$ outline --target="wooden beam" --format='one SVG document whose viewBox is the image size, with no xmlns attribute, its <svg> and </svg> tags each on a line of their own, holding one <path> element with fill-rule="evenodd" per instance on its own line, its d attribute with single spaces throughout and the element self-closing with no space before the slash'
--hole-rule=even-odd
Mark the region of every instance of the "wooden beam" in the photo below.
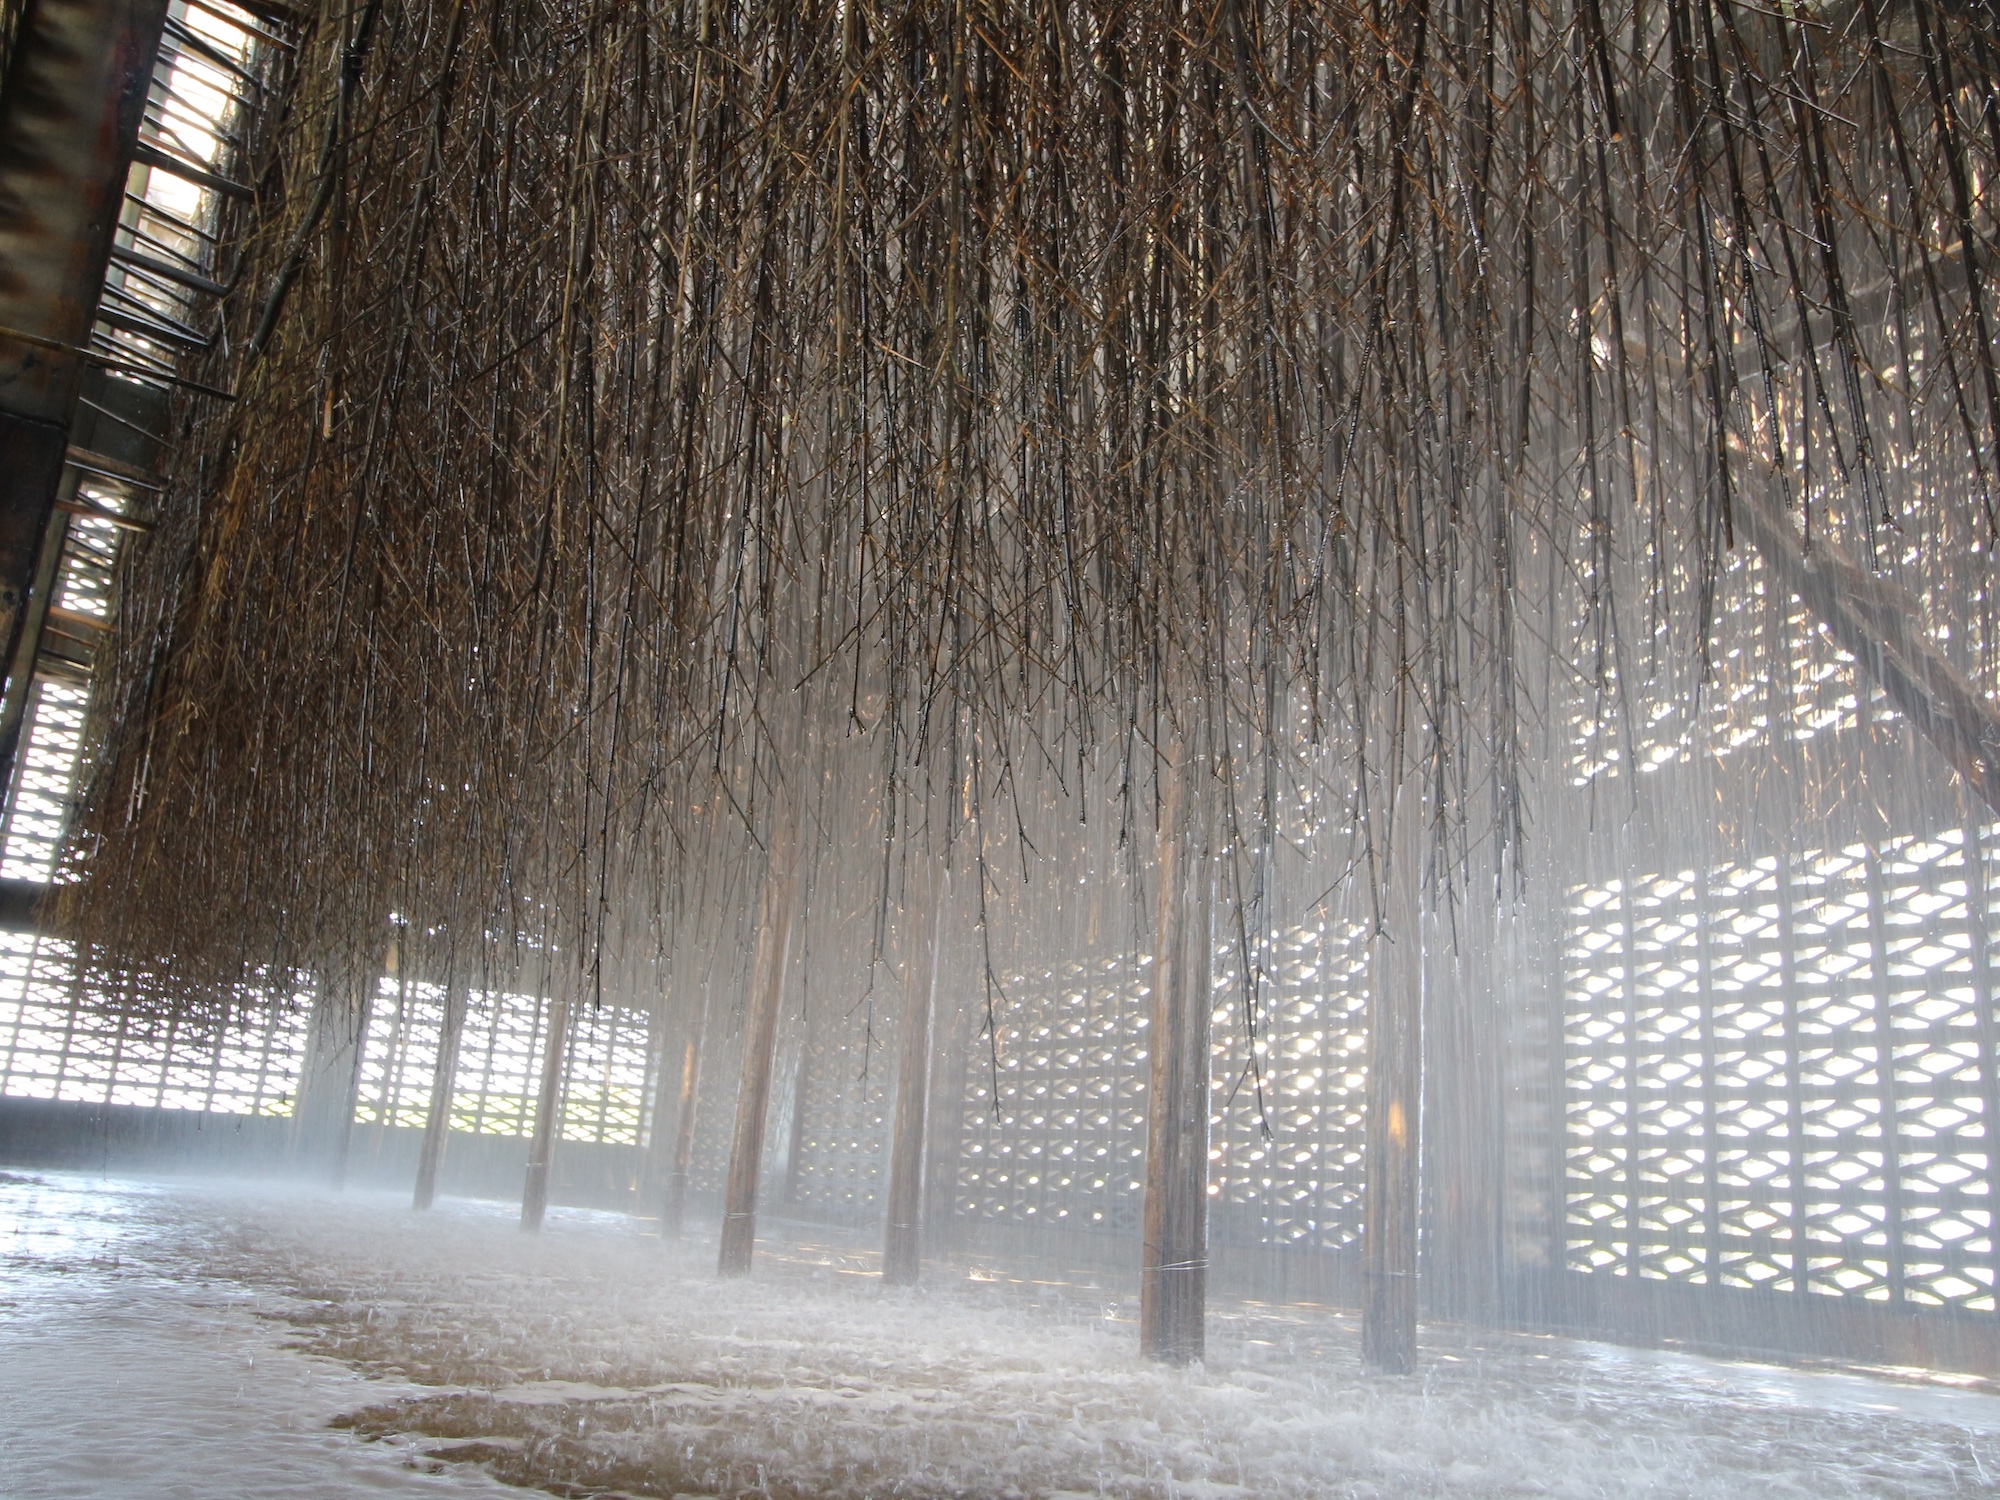
<svg viewBox="0 0 2000 1500">
<path fill-rule="evenodd" d="M 1362 1351 L 1365 1364 L 1381 1373 L 1405 1373 L 1415 1365 L 1418 1299 L 1419 1129 L 1422 1064 L 1422 961 L 1418 863 L 1421 856 L 1422 799 L 1419 783 L 1412 777 L 1394 801 L 1382 925 L 1370 955 L 1364 1180 Z"/>
<path fill-rule="evenodd" d="M 467 987 L 454 971 L 447 979 L 441 1030 L 424 1133 L 420 1148 L 412 1205 L 416 1211 L 427 1211 L 434 1204 L 444 1151 L 449 1134 L 456 1071 L 468 1001 Z"/>
<path fill-rule="evenodd" d="M 54 514 L 76 405 L 86 371 L 82 354 L 102 291 L 168 9 L 165 0 L 40 0 L 22 12 L 0 92 L 0 349 L 0 663 L 12 664 L 24 635 L 47 530 Z M 0 785 L 9 780 L 16 741 L 10 734 L 0 746 Z"/>
<path fill-rule="evenodd" d="M 142 142 L 135 150 L 133 159 L 137 162 L 223 196 L 249 201 L 255 199 L 255 189 L 207 170 L 183 158 Z"/>
<path fill-rule="evenodd" d="M 167 17 L 167 0 L 40 0 L 24 12 L 0 92 L 0 330 L 0 412 L 67 427 L 83 370 L 74 352 L 86 345 L 125 203 L 125 191 Z"/>
<path fill-rule="evenodd" d="M 1854 656 L 1892 702 L 1935 747 L 1989 808 L 2000 813 L 2000 713 L 1980 690 L 1941 653 L 1922 628 L 1917 602 L 1903 589 L 1858 567 L 1828 540 L 1817 540 L 1809 554 L 1784 511 L 1746 485 L 1735 490 L 1737 524 L 1763 557 L 1779 587 L 1799 597 L 1841 648 Z"/>
<path fill-rule="evenodd" d="M 943 917 L 947 896 L 945 871 L 941 867 L 924 870 L 915 877 L 920 905 L 914 913 L 918 939 L 903 976 L 903 1002 L 899 1024 L 899 1062 L 886 1203 L 883 1279 L 889 1285 L 916 1285 L 921 1275 L 924 1162 L 926 1147 L 933 1033 Z"/>
<path fill-rule="evenodd" d="M 788 797 L 777 811 L 764 880 L 748 1015 L 745 1024 L 743 1059 L 724 1208 L 718 1268 L 722 1275 L 740 1275 L 749 1271 L 755 1244 L 755 1225 L 773 1062 L 790 946 L 797 876 L 797 813 Z"/>
<path fill-rule="evenodd" d="M 1205 1351 L 1210 1014 L 1209 973 L 1210 879 L 1196 779 L 1198 767 L 1191 747 L 1182 745 L 1168 775 L 1156 866 L 1156 919 L 1149 1046 L 1151 1069 L 1142 1246 L 1140 1322 L 1141 1354 L 1166 1363 L 1185 1364 L 1202 1358 Z"/>
</svg>

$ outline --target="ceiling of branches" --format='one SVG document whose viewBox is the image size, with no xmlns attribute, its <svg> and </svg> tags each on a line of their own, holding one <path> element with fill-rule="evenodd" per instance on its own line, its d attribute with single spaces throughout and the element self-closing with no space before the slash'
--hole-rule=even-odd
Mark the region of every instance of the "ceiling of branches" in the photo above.
<svg viewBox="0 0 2000 1500">
<path fill-rule="evenodd" d="M 552 945 L 587 969 L 605 945 L 743 910 L 775 817 L 804 816 L 822 843 L 880 840 L 885 893 L 905 850 L 979 866 L 1001 845 L 1017 876 L 1149 858 L 1164 764 L 1191 755 L 1237 849 L 1285 843 L 1327 880 L 1377 867 L 1388 807 L 1422 818 L 1455 869 L 1505 869 L 1529 828 L 1552 732 L 1579 694 L 1617 707 L 1648 670 L 1699 690 L 1717 580 L 1741 546 L 1734 506 L 1782 505 L 1802 540 L 1901 577 L 1960 666 L 1991 682 L 1987 579 L 1995 513 L 2000 28 L 1987 5 L 1438 0 L 1434 3 L 801 3 L 797 0 L 336 0 L 268 74 L 274 99 L 237 166 L 258 189 L 215 225 L 232 294 L 197 378 L 238 398 L 186 397 L 165 496 L 123 576 L 116 652 L 95 711 L 96 766 L 71 847 L 69 920 L 105 954 L 212 983 L 376 950 L 388 914 Z"/>
</svg>

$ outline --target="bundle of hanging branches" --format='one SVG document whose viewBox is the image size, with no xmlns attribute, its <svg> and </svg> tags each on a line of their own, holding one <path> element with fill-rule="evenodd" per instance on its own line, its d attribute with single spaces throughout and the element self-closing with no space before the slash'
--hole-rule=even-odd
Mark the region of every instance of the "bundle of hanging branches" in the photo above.
<svg viewBox="0 0 2000 1500">
<path fill-rule="evenodd" d="M 1743 502 L 1780 506 L 1803 543 L 1909 573 L 1950 652 L 1990 682 L 1987 570 L 1995 523 L 1998 29 L 1989 5 L 1559 0 L 979 4 L 772 0 L 329 0 L 304 39 L 250 210 L 227 230 L 242 267 L 200 380 L 239 393 L 227 406 L 189 396 L 156 528 L 127 561 L 65 917 L 106 964 L 147 963 L 216 986 L 375 947 L 389 910 L 589 954 L 628 904 L 697 920 L 705 864 L 759 849 L 781 800 L 832 753 L 871 757 L 881 806 L 933 788 L 926 838 L 1092 793 L 1149 840 L 1159 759 L 1194 744 L 1220 778 L 1244 849 L 1311 807 L 1310 828 L 1373 841 L 1400 785 L 1460 867 L 1507 859 L 1527 828 L 1524 735 L 1571 689 L 1614 701 L 1640 675 L 1634 643 L 1696 661 Z"/>
</svg>

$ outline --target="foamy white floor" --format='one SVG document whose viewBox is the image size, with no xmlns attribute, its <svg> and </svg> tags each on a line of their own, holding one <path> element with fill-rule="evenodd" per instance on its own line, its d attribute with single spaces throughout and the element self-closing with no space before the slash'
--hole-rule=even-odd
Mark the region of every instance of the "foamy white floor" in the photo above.
<svg viewBox="0 0 2000 1500">
<path fill-rule="evenodd" d="M 241 1284 L 203 1275 L 188 1259 L 205 1233 L 203 1208 L 183 1201 L 181 1188 L 95 1182 L 53 1174 L 41 1186 L 0 1180 L 0 1494 L 15 1500 L 68 1497 L 212 1500 L 221 1496 L 325 1497 L 519 1495 L 475 1468 L 420 1474 L 396 1445 L 366 1444 L 327 1425 L 339 1413 L 403 1387 L 365 1378 L 344 1364 L 284 1347 L 288 1327 L 258 1314 L 275 1300 Z"/>
<path fill-rule="evenodd" d="M 476 1464 L 427 1459 L 474 1434 L 586 1492 L 614 1475 L 655 1474 L 661 1492 L 981 1496 L 1796 1497 L 2000 1495 L 2000 1399 L 1971 1391 L 1549 1340 L 1440 1338 L 1417 1377 L 1381 1381 L 1358 1371 L 1349 1323 L 1317 1312 L 1239 1308 L 1213 1319 L 1209 1362 L 1185 1372 L 1138 1361 L 1127 1306 L 1086 1290 L 968 1279 L 963 1267 L 920 1293 L 885 1293 L 840 1251 L 795 1247 L 746 1281 L 717 1283 L 707 1241 L 664 1247 L 616 1215 L 557 1214 L 540 1239 L 520 1236 L 504 1206 L 450 1202 L 423 1218 L 387 1196 L 312 1197 L 265 1185 L 146 1183 L 37 1172 L 39 1182 L 0 1180 L 0 1494 L 11 1496 L 510 1494 Z M 380 1442 L 326 1426 L 331 1417 L 365 1408 Z"/>
</svg>

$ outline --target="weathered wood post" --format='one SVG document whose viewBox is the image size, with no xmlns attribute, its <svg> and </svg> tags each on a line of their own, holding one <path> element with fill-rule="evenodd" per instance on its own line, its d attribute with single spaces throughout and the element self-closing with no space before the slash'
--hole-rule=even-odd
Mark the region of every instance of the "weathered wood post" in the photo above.
<svg viewBox="0 0 2000 1500">
<path fill-rule="evenodd" d="M 549 1002 L 547 1038 L 525 1180 L 520 1225 L 525 1232 L 538 1232 L 543 1222 L 548 1202 L 563 1077 L 569 1045 L 571 1007 L 567 995 L 558 995 Z"/>
<path fill-rule="evenodd" d="M 1382 923 L 1370 953 L 1369 1035 L 1364 1170 L 1362 1353 L 1366 1364 L 1380 1373 L 1405 1373 L 1415 1365 L 1418 1300 L 1419 1147 L 1423 968 L 1421 947 L 1419 863 L 1422 849 L 1422 802 L 1420 786 L 1411 778 L 1395 798 Z"/>
<path fill-rule="evenodd" d="M 885 1220 L 883 1280 L 890 1285 L 915 1285 L 921 1272 L 924 1171 L 931 1078 L 932 1041 L 943 916 L 947 898 L 946 875 L 941 866 L 919 875 L 921 908 L 915 913 L 920 937 L 905 970 L 899 1032 L 899 1060 Z"/>
<path fill-rule="evenodd" d="M 718 1268 L 723 1275 L 742 1275 L 749 1270 L 755 1243 L 755 1222 L 774 1054 L 788 962 L 795 901 L 798 855 L 797 811 L 789 795 L 777 807 L 762 893 L 758 936 L 744 1036 L 742 1070 L 726 1188 Z"/>
<path fill-rule="evenodd" d="M 468 999 L 467 987 L 454 971 L 447 976 L 439 1043 L 424 1133 L 420 1149 L 412 1206 L 417 1211 L 429 1210 L 434 1204 L 442 1160 L 449 1133 L 456 1072 Z"/>
<path fill-rule="evenodd" d="M 1210 879 L 1196 757 L 1192 745 L 1175 747 L 1160 827 L 1152 1016 L 1149 1040 L 1151 1068 L 1142 1245 L 1140 1333 L 1143 1356 L 1180 1365 L 1201 1359 L 1205 1350 L 1210 1019 L 1209 969 Z"/>
</svg>

